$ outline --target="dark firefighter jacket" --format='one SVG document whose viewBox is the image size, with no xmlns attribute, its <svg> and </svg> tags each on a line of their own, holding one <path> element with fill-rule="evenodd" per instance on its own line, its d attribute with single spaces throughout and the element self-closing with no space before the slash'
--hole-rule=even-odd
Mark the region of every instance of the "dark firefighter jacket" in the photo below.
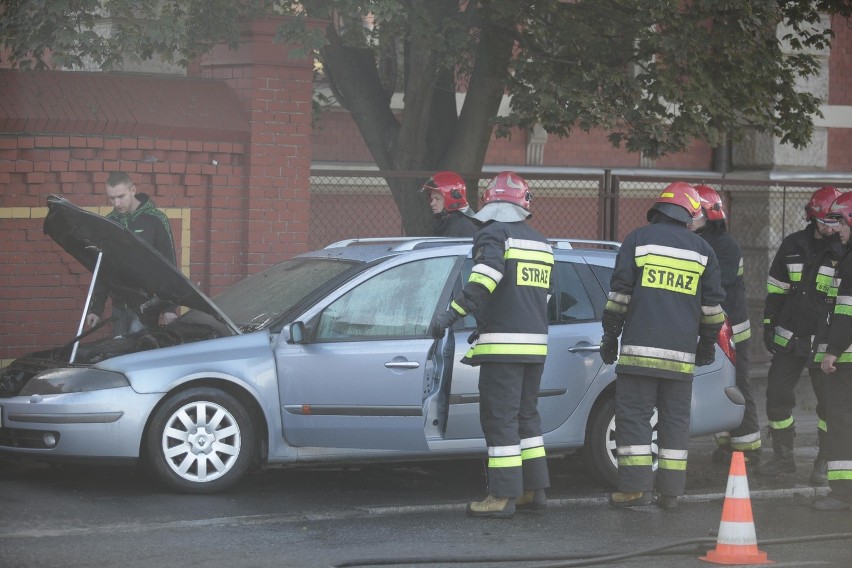
<svg viewBox="0 0 852 568">
<path fill-rule="evenodd" d="M 852 368 L 852 255 L 848 251 L 837 267 L 836 272 L 829 295 L 835 297 L 835 302 L 830 318 L 830 326 L 821 322 L 817 334 L 815 350 L 815 356 L 811 366 L 819 366 L 826 352 L 838 357 L 834 365 L 840 368 Z"/>
<path fill-rule="evenodd" d="M 171 230 L 167 216 L 157 208 L 146 193 L 138 193 L 137 198 L 141 203 L 133 213 L 127 214 L 119 213 L 113 210 L 106 217 L 125 227 L 138 237 L 151 245 L 165 258 L 173 264 L 177 264 Z M 108 290 L 104 286 L 96 286 L 93 294 L 90 312 L 100 316 L 103 312 L 108 294 Z"/>
<path fill-rule="evenodd" d="M 724 229 L 713 224 L 715 222 L 708 222 L 700 236 L 709 243 L 715 252 L 721 273 L 721 283 L 725 293 L 725 299 L 721 304 L 724 311 L 728 317 L 732 327 L 734 343 L 739 343 L 750 338 L 751 334 L 743 273 L 743 259 L 740 247 L 734 238 Z"/>
<path fill-rule="evenodd" d="M 682 224 L 666 220 L 659 221 L 659 215 L 653 223 L 635 230 L 627 235 L 618 253 L 611 281 L 611 289 L 604 313 L 604 331 L 610 333 L 621 331 L 621 350 L 615 372 L 681 380 L 693 380 L 696 346 L 699 336 L 715 341 L 725 316 L 720 304 L 724 297 L 718 263 L 714 252 L 709 244 Z"/>
<path fill-rule="evenodd" d="M 434 235 L 444 237 L 473 237 L 479 228 L 471 218 L 458 211 L 444 212 L 434 215 Z"/>
<path fill-rule="evenodd" d="M 547 305 L 551 284 L 551 274 L 554 261 L 551 245 L 538 232 L 522 222 L 491 222 L 480 229 L 474 238 L 473 253 L 474 266 L 467 283 L 451 303 L 450 309 L 460 316 L 470 313 L 476 318 L 478 337 L 461 361 L 474 366 L 486 362 L 543 363 L 547 352 L 548 317 Z"/>
<path fill-rule="evenodd" d="M 810 226 L 784 238 L 771 264 L 767 280 L 767 293 L 764 310 L 764 324 L 775 326 L 774 343 L 778 350 L 789 351 L 795 347 L 790 341 L 795 337 L 810 339 L 816 332 L 818 321 L 825 318 L 834 301 L 828 294 L 834 274 L 838 255 L 833 254 L 828 240 L 815 238 L 815 228 Z"/>
<path fill-rule="evenodd" d="M 835 365 L 842 365 L 848 368 L 852 362 L 852 308 L 852 253 L 852 246 L 848 245 L 843 250 L 843 256 L 835 268 L 834 275 L 828 290 L 828 315 L 817 322 L 817 327 L 810 366 L 819 367 L 826 353 L 830 353 L 836 357 Z"/>
</svg>

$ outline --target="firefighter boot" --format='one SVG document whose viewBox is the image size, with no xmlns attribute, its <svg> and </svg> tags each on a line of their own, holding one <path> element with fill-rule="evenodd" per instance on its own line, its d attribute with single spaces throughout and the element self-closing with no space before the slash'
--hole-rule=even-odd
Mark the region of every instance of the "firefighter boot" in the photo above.
<svg viewBox="0 0 852 568">
<path fill-rule="evenodd" d="M 516 509 L 524 511 L 539 511 L 544 509 L 548 506 L 544 489 L 537 489 L 535 490 L 527 490 L 515 501 Z"/>
<path fill-rule="evenodd" d="M 648 505 L 652 503 L 653 497 L 652 492 L 648 491 L 643 492 L 615 492 L 610 494 L 609 499 L 609 506 L 616 508 L 624 508 Z"/>
<path fill-rule="evenodd" d="M 815 487 L 824 487 L 828 486 L 827 473 L 827 461 L 825 458 L 824 449 L 827 445 L 827 432 L 823 429 L 818 429 L 818 452 L 814 463 L 813 470 L 809 477 L 809 484 Z"/>
<path fill-rule="evenodd" d="M 668 510 L 677 508 L 678 504 L 678 496 L 669 495 L 658 493 L 655 497 L 655 504 L 660 508 Z"/>
<path fill-rule="evenodd" d="M 827 462 L 819 453 L 814 462 L 813 470 L 809 477 L 809 482 L 811 486 L 818 487 L 824 487 L 828 486 L 827 473 Z"/>
<path fill-rule="evenodd" d="M 774 477 L 783 474 L 796 472 L 796 466 L 793 448 L 793 442 L 795 435 L 795 431 L 792 426 L 782 429 L 770 429 L 773 451 L 773 456 L 771 460 L 763 462 L 757 467 L 757 474 L 763 476 Z"/>
<path fill-rule="evenodd" d="M 515 499 L 506 497 L 495 497 L 489 494 L 484 500 L 472 502 L 467 505 L 466 512 L 469 516 L 500 518 L 512 518 L 515 510 Z"/>
</svg>

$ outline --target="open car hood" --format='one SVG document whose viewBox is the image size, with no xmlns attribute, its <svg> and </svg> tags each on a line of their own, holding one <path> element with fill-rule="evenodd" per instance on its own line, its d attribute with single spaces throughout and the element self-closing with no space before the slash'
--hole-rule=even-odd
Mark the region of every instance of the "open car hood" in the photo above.
<svg viewBox="0 0 852 568">
<path fill-rule="evenodd" d="M 220 309 L 183 274 L 154 248 L 114 221 L 75 206 L 66 199 L 56 196 L 48 196 L 49 211 L 44 222 L 44 232 L 90 271 L 94 272 L 99 251 L 103 252 L 98 277 L 98 281 L 110 290 L 110 295 L 134 309 L 146 326 L 156 325 L 156 320 L 163 308 L 171 303 L 208 313 L 229 327 L 236 334 L 240 333 L 239 329 Z"/>
</svg>

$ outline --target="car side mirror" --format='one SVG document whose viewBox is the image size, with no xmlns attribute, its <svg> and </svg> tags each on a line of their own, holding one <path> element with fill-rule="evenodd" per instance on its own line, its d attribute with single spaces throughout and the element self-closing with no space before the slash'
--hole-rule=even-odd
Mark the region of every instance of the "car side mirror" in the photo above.
<svg viewBox="0 0 852 568">
<path fill-rule="evenodd" d="M 305 324 L 301 321 L 296 321 L 289 325 L 288 329 L 289 331 L 289 336 L 288 343 L 300 344 L 304 342 L 305 338 Z"/>
</svg>

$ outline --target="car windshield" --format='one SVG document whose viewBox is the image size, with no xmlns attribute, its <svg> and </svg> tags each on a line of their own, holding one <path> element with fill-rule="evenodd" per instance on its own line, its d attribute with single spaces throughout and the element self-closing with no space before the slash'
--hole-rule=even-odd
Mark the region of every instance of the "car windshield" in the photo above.
<svg viewBox="0 0 852 568">
<path fill-rule="evenodd" d="M 214 303 L 243 331 L 249 331 L 266 328 L 296 306 L 320 290 L 344 281 L 355 266 L 364 266 L 363 262 L 346 261 L 337 259 L 315 258 L 296 258 L 271 267 L 238 283 L 213 299 Z"/>
</svg>

